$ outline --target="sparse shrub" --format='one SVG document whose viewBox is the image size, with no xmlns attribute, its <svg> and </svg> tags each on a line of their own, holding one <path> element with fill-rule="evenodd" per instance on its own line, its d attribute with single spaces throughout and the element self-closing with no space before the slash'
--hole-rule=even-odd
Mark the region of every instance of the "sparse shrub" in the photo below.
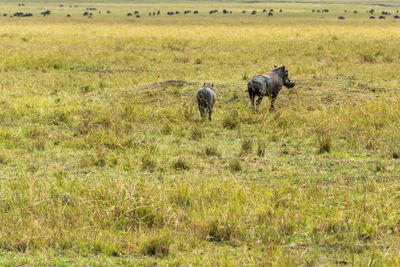
<svg viewBox="0 0 400 267">
<path fill-rule="evenodd" d="M 222 123 L 224 128 L 229 129 L 235 129 L 238 125 L 238 112 L 236 111 L 231 111 L 233 112 L 228 113 L 223 119 Z"/>
<path fill-rule="evenodd" d="M 323 130 L 318 133 L 318 152 L 319 154 L 328 153 L 331 151 L 332 147 L 332 139 L 331 135 L 327 130 Z"/>
<path fill-rule="evenodd" d="M 171 243 L 171 237 L 168 235 L 164 235 L 156 237 L 155 237 L 145 240 L 141 246 L 141 253 L 144 255 L 149 256 L 164 257 L 168 256 Z"/>
<path fill-rule="evenodd" d="M 205 154 L 208 156 L 219 156 L 219 154 L 218 150 L 216 146 L 214 146 L 208 145 L 210 146 L 206 146 L 205 150 Z"/>
<path fill-rule="evenodd" d="M 375 171 L 378 172 L 384 172 L 386 171 L 386 167 L 384 163 L 382 161 L 378 161 L 377 163 L 376 161 L 375 167 Z"/>
<path fill-rule="evenodd" d="M 362 56 L 362 57 L 365 63 L 366 62 L 371 63 L 375 62 L 375 57 L 374 59 L 373 55 L 365 54 L 363 55 Z"/>
<path fill-rule="evenodd" d="M 233 160 L 231 161 L 230 161 L 229 165 L 229 169 L 234 172 L 238 172 L 242 170 L 241 164 L 239 160 Z"/>
<path fill-rule="evenodd" d="M 200 126 L 195 125 L 192 130 L 192 134 L 191 137 L 193 140 L 198 140 L 205 137 L 205 131 L 203 127 L 198 127 Z"/>
<path fill-rule="evenodd" d="M 235 91 L 234 91 L 231 98 L 230 99 L 231 101 L 238 100 L 240 98 L 239 94 Z"/>
<path fill-rule="evenodd" d="M 157 163 L 153 157 L 153 156 L 149 154 L 145 154 L 142 158 L 142 168 L 147 170 L 152 171 L 156 168 L 157 164 Z"/>
<path fill-rule="evenodd" d="M 257 155 L 261 157 L 265 155 L 266 146 L 264 141 L 263 140 L 259 140 L 258 142 L 257 149 Z"/>
<path fill-rule="evenodd" d="M 213 242 L 230 241 L 233 236 L 237 230 L 237 222 L 235 221 L 231 221 L 219 220 L 215 219 L 210 221 L 203 226 L 206 235 L 205 238 L 208 241 Z"/>
<path fill-rule="evenodd" d="M 59 125 L 66 124 L 68 121 L 68 115 L 65 113 L 61 111 L 55 111 L 51 116 L 51 121 L 53 124 L 58 126 Z"/>
<path fill-rule="evenodd" d="M 189 164 L 182 158 L 178 158 L 173 164 L 173 167 L 177 170 L 189 170 L 190 168 Z"/>
<path fill-rule="evenodd" d="M 252 151 L 253 143 L 252 139 L 248 138 L 246 138 L 242 140 L 241 155 L 245 155 L 251 153 Z"/>
<path fill-rule="evenodd" d="M 88 85 L 83 85 L 85 86 L 81 86 L 80 89 L 82 93 L 88 93 L 92 91 L 93 91 L 93 90 L 92 86 Z"/>
<path fill-rule="evenodd" d="M 169 123 L 165 123 L 161 130 L 162 133 L 166 135 L 169 135 L 170 134 L 172 130 L 170 125 Z"/>
</svg>

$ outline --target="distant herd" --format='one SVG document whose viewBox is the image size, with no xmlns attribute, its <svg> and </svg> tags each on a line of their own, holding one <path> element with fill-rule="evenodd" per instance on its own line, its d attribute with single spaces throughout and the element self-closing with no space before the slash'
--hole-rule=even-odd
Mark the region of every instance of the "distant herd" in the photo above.
<svg viewBox="0 0 400 267">
<path fill-rule="evenodd" d="M 254 76 L 248 83 L 248 91 L 251 103 L 253 107 L 257 110 L 264 96 L 265 97 L 269 97 L 271 101 L 270 109 L 271 113 L 274 109 L 274 104 L 279 92 L 283 86 L 290 88 L 294 87 L 295 83 L 289 79 L 289 75 L 288 70 L 283 66 L 279 67 L 274 65 L 274 69 L 269 72 L 259 75 Z M 204 83 L 202 87 L 197 91 L 196 98 L 198 106 L 202 120 L 206 119 L 206 115 L 211 122 L 214 104 L 216 103 L 216 95 L 213 84 L 208 84 Z M 256 101 L 255 100 L 256 95 L 258 97 Z"/>
<path fill-rule="evenodd" d="M 190 10 L 178 11 L 167 11 L 165 14 L 169 16 L 176 15 L 187 15 L 192 14 L 196 15 L 201 13 L 197 10 Z M 365 12 L 370 14 L 369 19 L 375 19 L 376 17 L 380 19 L 384 19 L 388 16 L 392 16 L 391 12 L 383 11 L 375 17 L 374 14 L 376 11 L 374 9 L 370 9 Z M 97 10 L 97 8 L 92 7 L 88 7 L 81 15 L 89 18 L 93 18 L 95 14 L 100 14 L 103 12 L 101 10 Z M 208 10 L 208 14 L 211 15 L 219 13 L 224 15 L 233 14 L 233 12 L 224 8 L 221 12 L 217 9 Z M 9 15 L 9 17 L 30 17 L 34 16 L 33 13 L 16 12 Z M 126 15 L 128 17 L 134 17 L 139 18 L 146 14 L 142 14 L 138 11 L 134 11 L 132 12 L 127 12 Z M 274 16 L 274 9 L 263 9 L 259 12 L 265 14 L 269 17 Z M 311 13 L 328 13 L 331 11 L 328 9 L 312 9 Z M 246 11 L 248 10 L 242 10 L 241 13 L 245 15 L 247 13 L 253 15 L 259 14 L 257 10 Z M 147 13 L 148 16 L 157 16 L 161 15 L 161 10 L 153 11 Z M 344 10 L 344 13 L 349 14 L 359 14 L 357 10 Z M 51 14 L 51 10 L 46 10 L 40 13 L 43 17 L 47 16 Z M 394 19 L 400 19 L 399 10 L 396 10 L 396 15 L 393 16 Z M 69 5 L 69 8 L 79 8 L 79 6 L 75 5 Z M 337 18 L 343 20 L 347 18 L 342 15 Z M 106 10 L 105 14 L 111 14 L 111 10 Z M 58 6 L 61 8 L 66 7 L 63 3 Z M 7 13 L 2 13 L 3 17 L 7 17 L 8 15 Z M 19 3 L 18 6 L 25 6 L 25 3 Z M 283 13 L 283 10 L 279 8 L 279 13 Z M 67 14 L 66 17 L 71 17 L 71 14 Z"/>
<path fill-rule="evenodd" d="M 391 12 L 385 11 L 381 11 L 381 13 L 379 17 L 377 18 L 382 19 L 386 19 L 385 15 L 386 16 L 391 16 Z M 327 9 L 318 10 L 312 9 L 311 13 L 329 13 L 329 10 Z M 365 12 L 370 13 L 369 19 L 375 19 L 375 16 L 373 16 L 376 11 L 375 9 L 370 9 Z M 344 13 L 351 14 L 351 13 L 355 14 L 359 14 L 357 10 L 344 10 Z M 396 10 L 396 15 L 393 16 L 394 19 L 400 19 L 399 12 L 399 10 Z M 345 16 L 338 16 L 338 19 L 342 20 L 346 18 Z"/>
</svg>

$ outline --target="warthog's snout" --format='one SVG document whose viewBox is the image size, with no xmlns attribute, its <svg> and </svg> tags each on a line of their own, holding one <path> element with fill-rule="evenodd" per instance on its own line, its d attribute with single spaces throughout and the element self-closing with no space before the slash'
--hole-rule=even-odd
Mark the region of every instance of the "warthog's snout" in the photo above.
<svg viewBox="0 0 400 267">
<path fill-rule="evenodd" d="M 285 87 L 290 88 L 294 87 L 295 85 L 295 83 L 289 79 L 288 79 L 283 83 Z"/>
</svg>

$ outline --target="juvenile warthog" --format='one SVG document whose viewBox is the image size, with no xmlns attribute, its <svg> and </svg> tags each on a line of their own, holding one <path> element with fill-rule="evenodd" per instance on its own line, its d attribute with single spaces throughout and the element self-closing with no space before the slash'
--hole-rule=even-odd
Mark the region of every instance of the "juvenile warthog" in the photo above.
<svg viewBox="0 0 400 267">
<path fill-rule="evenodd" d="M 214 91 L 214 87 L 213 84 L 208 84 L 204 83 L 203 87 L 200 88 L 197 92 L 196 99 L 197 97 L 198 106 L 200 113 L 202 119 L 204 120 L 208 112 L 209 121 L 210 120 L 211 122 L 211 118 L 213 107 L 216 101 L 216 95 Z"/>
<path fill-rule="evenodd" d="M 258 98 L 256 101 L 256 108 L 258 107 L 262 100 L 264 96 L 268 96 L 271 100 L 270 112 L 274 110 L 274 103 L 283 85 L 284 87 L 290 88 L 294 87 L 295 83 L 290 80 L 288 76 L 288 72 L 284 66 L 279 67 L 275 66 L 275 69 L 262 75 L 258 75 L 254 77 L 249 81 L 248 86 L 248 90 L 251 102 L 254 107 L 254 100 L 256 95 Z"/>
</svg>

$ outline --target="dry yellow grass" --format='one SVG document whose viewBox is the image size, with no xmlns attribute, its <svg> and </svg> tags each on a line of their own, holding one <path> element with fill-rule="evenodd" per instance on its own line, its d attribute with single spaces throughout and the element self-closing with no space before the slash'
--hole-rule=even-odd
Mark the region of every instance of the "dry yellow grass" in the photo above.
<svg viewBox="0 0 400 267">
<path fill-rule="evenodd" d="M 50 18 L 0 19 L 0 234 L 1 264 L 150 265 L 274 265 L 397 264 L 399 248 L 399 140 L 400 103 L 398 86 L 400 30 L 395 20 L 375 21 L 359 18 L 338 21 L 335 14 L 323 19 L 309 16 L 312 5 L 288 4 L 288 15 L 271 19 L 251 16 L 180 18 L 164 16 L 152 19 L 132 20 L 122 17 L 123 7 L 109 4 L 121 12 L 110 18 L 61 18 L 61 11 Z M 268 113 L 268 100 L 264 101 L 258 114 L 252 111 L 246 90 L 247 79 L 268 70 L 275 64 L 285 64 L 297 85 L 292 89 L 283 89 L 277 99 L 275 113 Z M 214 83 L 218 98 L 212 122 L 201 123 L 193 96 L 203 81 Z M 138 9 L 155 8 L 155 4 L 141 4 Z M 200 10 L 208 10 L 207 4 L 200 4 Z M 235 2 L 235 11 L 243 8 Z M 181 8 L 194 6 L 180 3 Z M 163 10 L 172 7 L 162 3 Z M 343 8 L 337 4 L 336 13 Z M 248 5 L 248 9 L 261 7 Z"/>
</svg>

